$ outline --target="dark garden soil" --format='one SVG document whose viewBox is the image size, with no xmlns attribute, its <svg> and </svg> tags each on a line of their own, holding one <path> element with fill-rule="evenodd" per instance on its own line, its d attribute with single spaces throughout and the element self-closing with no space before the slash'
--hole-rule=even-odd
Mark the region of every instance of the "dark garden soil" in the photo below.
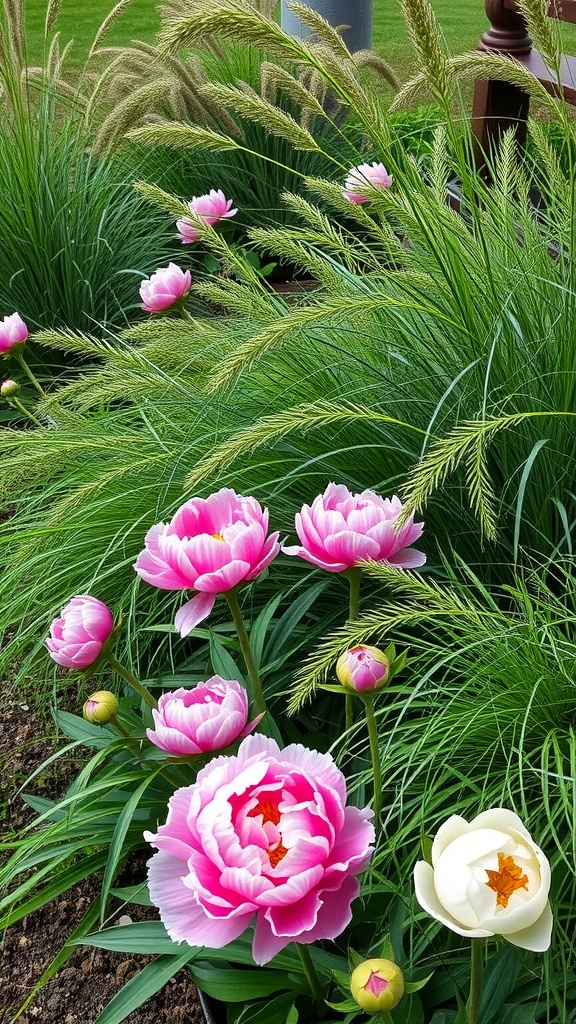
<svg viewBox="0 0 576 1024">
<path fill-rule="evenodd" d="M 19 1017 L 16 1013 L 87 908 L 98 887 L 97 879 L 80 884 L 41 910 L 25 918 L 7 930 L 3 937 L 0 971 L 0 1023 L 10 1024 L 17 1019 L 20 1024 L 92 1024 L 115 993 L 152 958 L 117 953 L 110 953 L 86 946 L 77 949 L 55 977 L 47 983 Z M 3 838 L 8 839 L 31 819 L 32 813 L 16 794 L 23 781 L 56 747 L 51 727 L 24 705 L 5 701 L 0 707 L 0 810 Z M 128 1024 L 201 1024 L 204 1020 L 192 982 L 186 971 L 181 971 L 160 993 L 126 1018 Z M 41 778 L 30 790 L 52 797 L 61 794 L 77 769 L 77 765 L 56 763 L 43 787 Z M 139 907 L 126 907 L 118 903 L 116 913 L 112 906 L 110 924 L 118 924 L 121 916 L 128 913 L 133 921 L 157 916 L 155 911 Z M 120 884 L 127 885 L 143 880 L 144 858 L 137 858 L 125 870 Z"/>
</svg>

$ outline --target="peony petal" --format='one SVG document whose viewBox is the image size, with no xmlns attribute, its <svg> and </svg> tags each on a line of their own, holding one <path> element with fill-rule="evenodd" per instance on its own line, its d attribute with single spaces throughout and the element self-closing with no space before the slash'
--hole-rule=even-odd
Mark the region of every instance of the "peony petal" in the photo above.
<svg viewBox="0 0 576 1024">
<path fill-rule="evenodd" d="M 439 901 L 434 884 L 434 869 L 427 862 L 418 861 L 414 869 L 414 882 L 416 898 L 420 906 L 431 916 L 459 935 L 467 937 L 489 937 L 495 933 L 479 928 L 467 928 L 462 926 L 451 917 Z"/>
<path fill-rule="evenodd" d="M 233 588 L 245 578 L 250 569 L 250 564 L 243 560 L 234 560 L 229 562 L 224 566 L 216 571 L 203 574 L 196 579 L 194 585 L 197 590 L 212 595 L 225 592 Z"/>
<path fill-rule="evenodd" d="M 530 950 L 536 952 L 544 952 L 548 950 L 551 942 L 551 934 L 553 922 L 553 916 L 549 903 L 546 903 L 544 910 L 538 919 L 529 927 L 510 934 L 506 934 L 506 939 L 512 944 L 524 949 Z"/>
<path fill-rule="evenodd" d="M 405 548 L 386 559 L 391 566 L 406 569 L 411 569 L 418 568 L 425 564 L 427 557 L 424 553 L 416 549 L 409 548 Z"/>
<path fill-rule="evenodd" d="M 177 631 L 181 637 L 185 637 L 202 621 L 211 613 L 215 602 L 215 596 L 211 593 L 199 593 L 180 608 L 175 617 L 175 626 Z"/>
</svg>

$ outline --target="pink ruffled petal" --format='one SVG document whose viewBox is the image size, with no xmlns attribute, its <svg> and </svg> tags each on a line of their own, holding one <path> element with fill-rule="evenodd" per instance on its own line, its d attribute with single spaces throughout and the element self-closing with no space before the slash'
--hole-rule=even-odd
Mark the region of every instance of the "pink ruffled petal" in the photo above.
<svg viewBox="0 0 576 1024">
<path fill-rule="evenodd" d="M 215 602 L 215 595 L 211 593 L 200 593 L 180 608 L 175 617 L 175 626 L 177 631 L 181 637 L 185 637 L 202 621 L 210 614 Z"/>
<path fill-rule="evenodd" d="M 215 595 L 231 589 L 244 579 L 250 569 L 249 563 L 242 560 L 233 560 L 217 571 L 203 574 L 197 578 L 194 585 L 197 590 Z"/>
<path fill-rule="evenodd" d="M 325 543 L 326 552 L 336 560 L 350 566 L 360 559 L 377 558 L 379 553 L 379 544 L 370 537 L 360 534 L 356 534 L 350 531 L 344 531 L 333 536 L 327 537 Z"/>
<path fill-rule="evenodd" d="M 426 554 L 416 549 L 409 548 L 405 548 L 387 559 L 390 565 L 396 567 L 404 569 L 409 569 L 418 568 L 425 564 L 427 558 Z"/>
</svg>

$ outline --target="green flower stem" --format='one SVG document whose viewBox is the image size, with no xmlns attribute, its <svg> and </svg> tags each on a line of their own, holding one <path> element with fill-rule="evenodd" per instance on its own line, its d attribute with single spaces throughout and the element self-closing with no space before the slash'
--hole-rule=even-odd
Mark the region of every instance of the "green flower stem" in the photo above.
<svg viewBox="0 0 576 1024">
<path fill-rule="evenodd" d="M 376 720 L 374 712 L 374 700 L 371 694 L 363 693 L 362 697 L 365 707 L 373 774 L 374 809 L 376 841 L 378 838 L 381 826 L 382 792 L 382 778 L 378 739 Z"/>
<path fill-rule="evenodd" d="M 379 1012 L 378 1019 L 381 1024 L 393 1024 L 393 1021 L 390 1012 L 385 1010 Z"/>
<path fill-rule="evenodd" d="M 110 720 L 111 723 L 122 736 L 122 737 L 130 739 L 130 734 L 120 722 L 116 716 L 113 716 Z"/>
<path fill-rule="evenodd" d="M 10 404 L 16 407 L 20 412 L 31 420 L 38 427 L 42 428 L 42 424 L 23 404 L 17 397 L 13 397 L 7 400 Z"/>
<path fill-rule="evenodd" d="M 158 704 L 156 700 L 144 686 L 140 682 L 137 677 L 122 665 L 112 654 L 108 654 L 107 659 L 113 670 L 125 680 L 128 684 L 141 698 L 145 702 L 152 708 L 157 708 Z"/>
<path fill-rule="evenodd" d="M 477 1024 L 479 1006 L 482 990 L 483 968 L 484 940 L 481 938 L 471 938 L 471 973 L 469 997 L 466 1006 L 466 1016 L 467 1024 Z"/>
<path fill-rule="evenodd" d="M 181 314 L 182 319 L 189 322 L 194 322 L 194 319 L 187 309 L 182 305 L 179 310 Z"/>
<path fill-rule="evenodd" d="M 295 946 L 300 957 L 315 1002 L 319 1010 L 325 1011 L 325 1006 L 324 991 L 319 977 L 313 962 L 308 946 L 295 942 Z"/>
<path fill-rule="evenodd" d="M 29 367 L 21 353 L 14 353 L 13 357 L 18 364 L 29 379 L 32 384 L 41 397 L 45 399 L 46 394 L 39 382 Z"/>
<path fill-rule="evenodd" d="M 248 635 L 235 590 L 231 589 L 224 594 L 230 609 L 240 644 L 241 649 L 252 688 L 252 697 L 256 711 L 260 714 L 266 712 L 266 708 L 261 681 L 253 656 Z"/>
<path fill-rule="evenodd" d="M 353 567 L 344 572 L 349 583 L 349 621 L 353 621 L 358 618 L 359 614 L 360 589 L 361 579 L 361 570 Z M 353 696 L 347 693 L 345 701 L 345 726 L 347 731 L 353 726 Z"/>
</svg>

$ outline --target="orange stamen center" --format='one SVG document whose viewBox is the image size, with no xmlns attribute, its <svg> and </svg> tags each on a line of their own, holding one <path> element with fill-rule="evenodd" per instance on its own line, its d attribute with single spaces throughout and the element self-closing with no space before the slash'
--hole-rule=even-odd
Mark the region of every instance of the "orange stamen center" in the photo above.
<svg viewBox="0 0 576 1024">
<path fill-rule="evenodd" d="M 248 812 L 248 816 L 257 816 L 262 815 L 262 824 L 270 822 L 275 825 L 280 824 L 281 815 L 277 805 L 269 801 L 259 802 L 252 810 Z M 278 843 L 267 851 L 269 860 L 272 867 L 275 868 L 278 864 L 289 851 L 282 843 L 282 835 L 280 834 Z"/>
<path fill-rule="evenodd" d="M 276 847 L 268 850 L 268 857 L 272 868 L 275 868 L 278 864 L 288 852 L 287 848 L 283 846 L 281 838 L 280 841 Z"/>
<path fill-rule="evenodd" d="M 489 879 L 486 883 L 496 894 L 496 906 L 507 907 L 510 898 L 514 892 L 520 889 L 528 890 L 528 876 L 522 873 L 522 868 L 515 863 L 512 856 L 507 856 L 498 852 L 498 871 L 485 869 Z"/>
<path fill-rule="evenodd" d="M 248 812 L 248 816 L 255 816 L 262 815 L 262 823 L 271 822 L 275 825 L 279 824 L 281 816 L 277 805 L 269 801 L 263 802 L 265 803 L 260 802 L 250 811 Z"/>
</svg>

